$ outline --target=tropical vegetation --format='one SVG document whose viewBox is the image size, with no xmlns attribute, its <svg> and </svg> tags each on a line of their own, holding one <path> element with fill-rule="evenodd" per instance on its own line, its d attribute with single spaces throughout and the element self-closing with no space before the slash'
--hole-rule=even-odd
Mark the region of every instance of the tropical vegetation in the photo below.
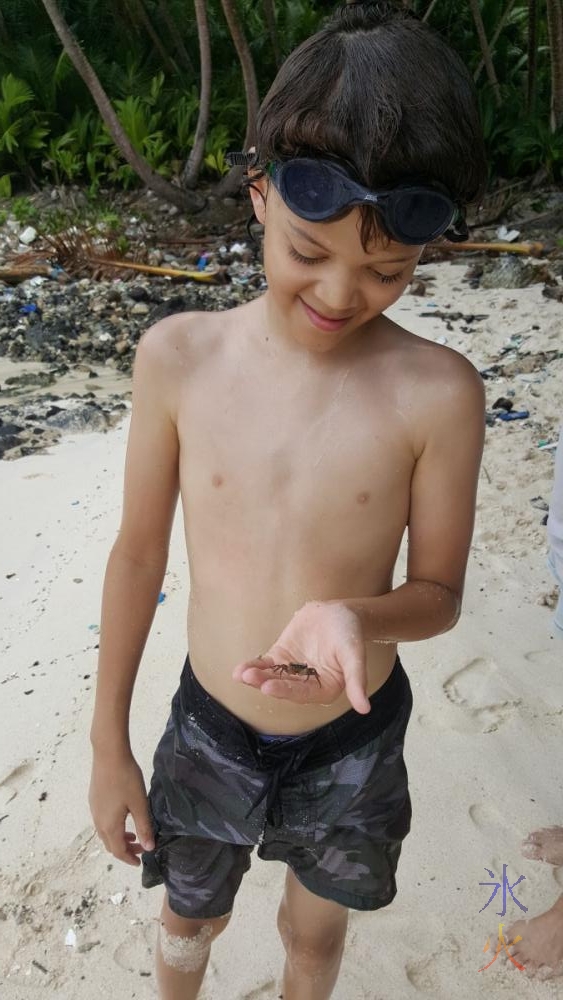
<svg viewBox="0 0 563 1000">
<path fill-rule="evenodd" d="M 196 208 L 202 202 L 196 187 L 201 179 L 221 181 L 219 190 L 230 190 L 225 151 L 251 143 L 258 104 L 286 54 L 317 27 L 335 4 L 311 0 L 143 0 L 2 0 L 0 11 L 0 198 L 49 185 L 83 184 L 94 195 L 104 188 L 126 189 L 144 183 L 179 206 Z M 555 182 L 563 178 L 563 0 L 406 0 L 407 5 L 443 33 L 464 59 L 476 80 L 493 179 L 538 177 Z"/>
</svg>

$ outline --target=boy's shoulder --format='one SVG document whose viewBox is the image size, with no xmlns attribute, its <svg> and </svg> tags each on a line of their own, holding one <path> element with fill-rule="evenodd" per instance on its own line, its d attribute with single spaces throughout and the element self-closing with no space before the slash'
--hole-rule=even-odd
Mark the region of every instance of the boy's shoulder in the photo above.
<svg viewBox="0 0 563 1000">
<path fill-rule="evenodd" d="M 410 381 L 414 376 L 423 388 L 432 392 L 439 388 L 442 396 L 446 398 L 464 386 L 476 388 L 483 392 L 483 383 L 480 374 L 468 358 L 456 350 L 413 333 L 386 317 L 389 349 L 399 378 Z"/>
</svg>

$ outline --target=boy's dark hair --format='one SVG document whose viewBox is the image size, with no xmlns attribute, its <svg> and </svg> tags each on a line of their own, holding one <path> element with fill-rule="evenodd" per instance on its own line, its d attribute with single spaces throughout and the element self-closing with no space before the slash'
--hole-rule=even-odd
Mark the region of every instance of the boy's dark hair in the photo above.
<svg viewBox="0 0 563 1000">
<path fill-rule="evenodd" d="M 455 201 L 464 204 L 477 200 L 484 191 L 487 173 L 483 143 L 473 82 L 459 55 L 435 32 L 403 7 L 386 0 L 379 2 L 353 3 L 340 8 L 320 29 L 290 54 L 280 69 L 261 106 L 257 123 L 257 165 L 298 156 L 336 156 L 353 163 L 358 181 L 371 188 L 390 186 L 409 178 L 442 183 Z M 376 212 L 362 205 L 361 237 L 364 248 L 379 232 Z"/>
</svg>

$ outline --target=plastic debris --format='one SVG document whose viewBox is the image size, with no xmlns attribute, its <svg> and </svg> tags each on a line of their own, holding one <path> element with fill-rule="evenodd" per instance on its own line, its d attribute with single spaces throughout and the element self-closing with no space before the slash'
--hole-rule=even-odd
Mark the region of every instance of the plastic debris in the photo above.
<svg viewBox="0 0 563 1000">
<path fill-rule="evenodd" d="M 71 928 L 68 929 L 65 939 L 65 946 L 75 948 L 77 944 L 77 940 L 75 931 Z"/>
<path fill-rule="evenodd" d="M 497 413 L 498 419 L 505 421 L 509 421 L 521 419 L 526 419 L 530 417 L 529 411 L 525 410 L 521 411 L 512 411 Z"/>
<path fill-rule="evenodd" d="M 125 895 L 122 891 L 109 896 L 110 902 L 114 905 L 120 905 L 124 901 Z"/>
<path fill-rule="evenodd" d="M 510 243 L 516 240 L 520 236 L 520 231 L 513 229 L 509 230 L 506 226 L 502 225 L 497 230 L 496 234 L 499 239 Z"/>
<path fill-rule="evenodd" d="M 166 595 L 164 592 L 160 592 L 158 598 L 158 604 L 162 604 L 165 600 L 166 599 Z"/>
<path fill-rule="evenodd" d="M 540 441 L 538 445 L 538 450 L 552 450 L 557 448 L 558 441 L 550 442 Z"/>
<path fill-rule="evenodd" d="M 37 237 L 37 231 L 32 226 L 28 226 L 20 233 L 19 238 L 20 242 L 26 245 L 30 245 Z"/>
</svg>

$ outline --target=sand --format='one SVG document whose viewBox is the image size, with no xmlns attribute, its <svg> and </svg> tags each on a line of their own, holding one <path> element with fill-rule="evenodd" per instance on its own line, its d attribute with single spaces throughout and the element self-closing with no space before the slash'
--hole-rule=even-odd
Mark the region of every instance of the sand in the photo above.
<svg viewBox="0 0 563 1000">
<path fill-rule="evenodd" d="M 538 448 L 540 441 L 555 442 L 563 410 L 563 359 L 532 372 L 487 382 L 488 406 L 512 389 L 516 408 L 530 410 L 530 419 L 490 426 L 480 481 L 477 517 L 462 619 L 452 633 L 421 643 L 402 645 L 401 654 L 412 683 L 415 702 L 406 747 L 414 814 L 412 831 L 403 848 L 396 901 L 381 913 L 352 913 L 347 948 L 334 1000 L 472 1000 L 485 992 L 491 999 L 561 997 L 563 979 L 537 983 L 499 957 L 488 970 L 477 972 L 494 955 L 499 921 L 507 925 L 523 914 L 508 894 L 506 916 L 501 918 L 501 892 L 489 906 L 488 867 L 501 881 L 504 864 L 510 884 L 525 876 L 513 893 L 531 916 L 544 910 L 563 890 L 563 870 L 522 858 L 519 843 L 530 829 L 563 822 L 563 646 L 552 634 L 550 607 L 554 585 L 547 568 L 544 512 L 529 502 L 537 496 L 549 500 L 554 452 Z M 87 803 L 90 757 L 88 735 L 93 699 L 101 582 L 107 556 L 118 527 L 127 422 L 112 431 L 67 438 L 47 453 L 0 464 L 0 617 L 0 976 L 2 1000 L 54 997 L 70 1000 L 155 998 L 153 959 L 161 890 L 142 891 L 138 871 L 107 856 L 93 829 Z M 441 263 L 421 269 L 436 278 L 425 299 L 405 294 L 391 313 L 404 326 L 465 352 L 480 370 L 496 362 L 511 335 L 523 337 L 522 348 L 535 352 L 560 349 L 563 305 L 542 298 L 540 285 L 520 290 L 473 290 L 461 282 L 465 267 Z M 282 952 L 274 921 L 285 867 L 256 859 L 239 892 L 231 924 L 214 946 L 202 1000 L 272 1000 L 279 996 Z M 181 528 L 176 520 L 164 593 L 142 663 L 133 705 L 132 736 L 135 753 L 148 779 L 152 753 L 166 718 L 185 653 L 184 620 L 188 583 Z M 460 321 L 449 331 L 442 320 L 418 315 L 436 308 L 489 316 L 465 334 Z M 405 571 L 402 552 L 396 579 Z M 482 952 L 489 935 L 493 950 Z"/>
</svg>

